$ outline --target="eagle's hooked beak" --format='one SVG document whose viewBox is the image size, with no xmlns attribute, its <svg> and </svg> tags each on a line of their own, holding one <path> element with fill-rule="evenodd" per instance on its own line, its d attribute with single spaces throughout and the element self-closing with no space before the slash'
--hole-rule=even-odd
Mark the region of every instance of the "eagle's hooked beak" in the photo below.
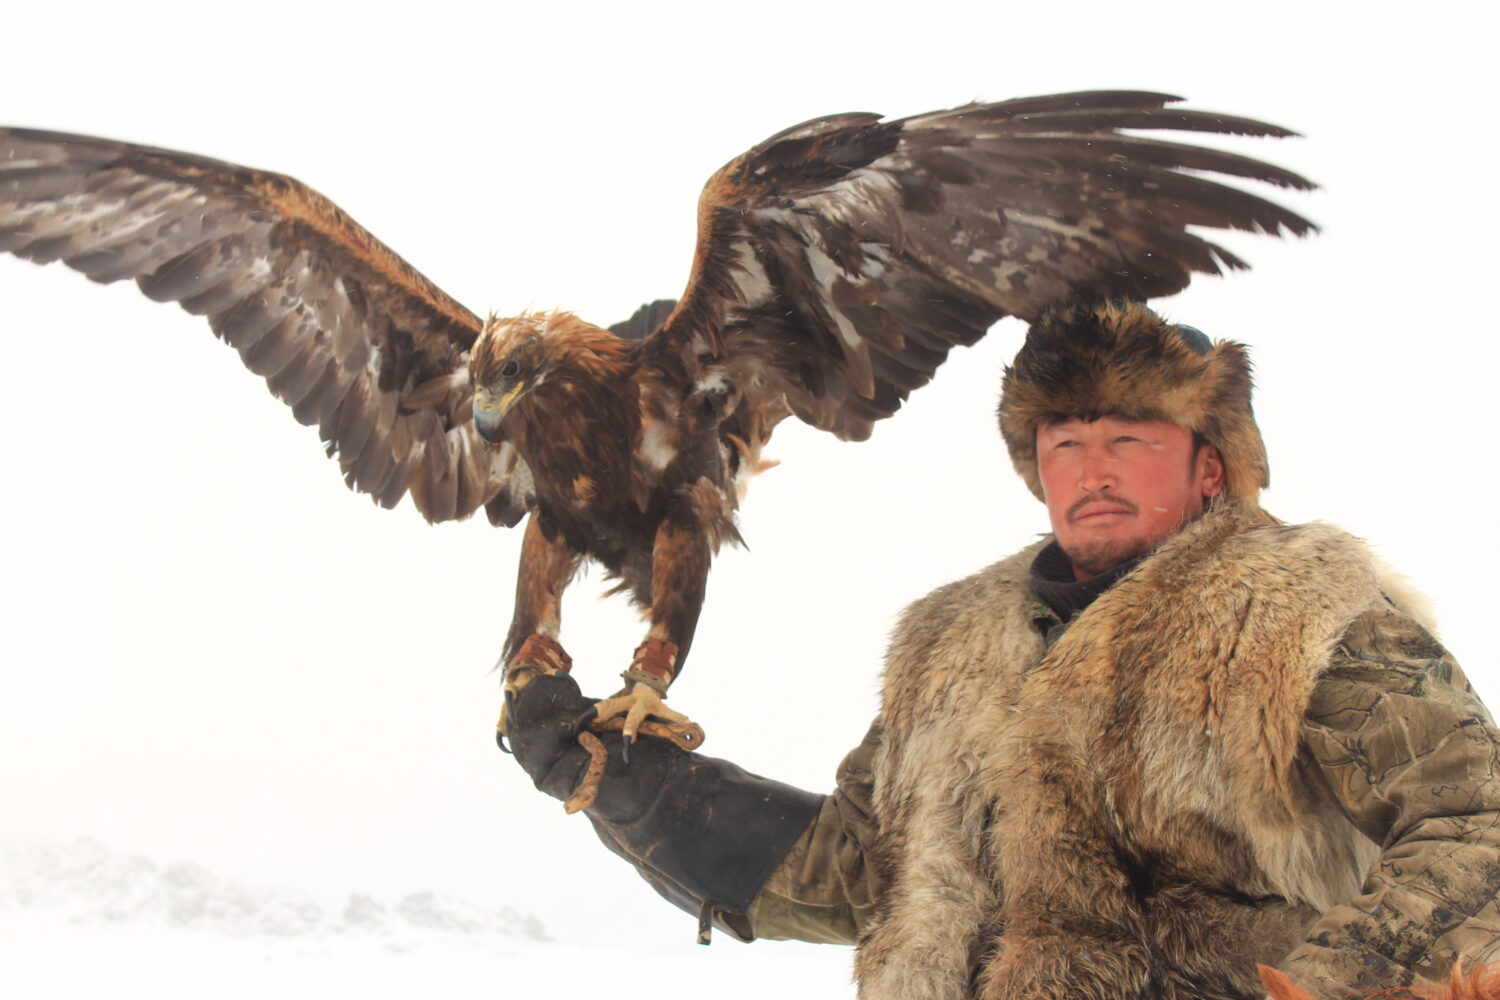
<svg viewBox="0 0 1500 1000">
<path fill-rule="evenodd" d="M 484 440 L 492 444 L 499 444 L 503 442 L 502 424 L 506 415 L 524 391 L 526 385 L 522 382 L 518 381 L 502 393 L 497 393 L 482 389 L 476 391 L 473 404 L 474 421 L 476 430 Z"/>
</svg>

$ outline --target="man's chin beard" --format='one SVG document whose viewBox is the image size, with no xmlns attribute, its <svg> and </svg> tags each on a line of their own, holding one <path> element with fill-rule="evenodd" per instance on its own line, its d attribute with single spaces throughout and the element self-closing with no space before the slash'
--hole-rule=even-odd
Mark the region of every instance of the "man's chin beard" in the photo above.
<svg viewBox="0 0 1500 1000">
<path fill-rule="evenodd" d="M 1090 577 L 1105 573 L 1145 554 L 1151 550 L 1152 545 L 1146 538 L 1120 538 L 1084 543 L 1063 549 L 1075 571 Z"/>
</svg>

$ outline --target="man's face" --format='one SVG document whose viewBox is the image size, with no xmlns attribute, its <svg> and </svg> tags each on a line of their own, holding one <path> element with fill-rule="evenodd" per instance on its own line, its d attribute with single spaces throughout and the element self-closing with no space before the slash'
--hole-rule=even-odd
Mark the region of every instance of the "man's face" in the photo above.
<svg viewBox="0 0 1500 1000">
<path fill-rule="evenodd" d="M 1192 431 L 1168 422 L 1104 417 L 1094 421 L 1071 420 L 1041 427 L 1037 433 L 1039 471 L 1053 531 L 1080 580 L 1099 574 L 1147 552 L 1203 513 L 1206 500 L 1221 491 L 1224 480 L 1222 460 L 1216 448 L 1206 445 L 1194 453 Z"/>
</svg>

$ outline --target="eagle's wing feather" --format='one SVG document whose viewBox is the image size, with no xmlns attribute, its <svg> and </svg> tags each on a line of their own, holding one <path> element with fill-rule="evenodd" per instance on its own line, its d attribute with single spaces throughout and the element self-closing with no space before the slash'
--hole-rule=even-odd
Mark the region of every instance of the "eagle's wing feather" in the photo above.
<svg viewBox="0 0 1500 1000">
<path fill-rule="evenodd" d="M 628 319 L 611 325 L 607 330 L 619 338 L 630 340 L 643 340 L 658 331 L 676 307 L 676 300 L 668 299 L 659 299 L 639 307 Z"/>
<path fill-rule="evenodd" d="M 1313 185 L 1295 173 L 1244 156 L 1119 131 L 1146 129 L 1281 137 L 1291 132 L 1253 120 L 1167 107 L 1170 95 L 1132 92 L 1090 92 L 975 105 L 887 122 L 872 114 L 840 114 L 784 130 L 728 164 L 709 181 L 700 200 L 698 245 L 690 284 L 653 346 L 679 357 L 694 378 L 718 367 L 755 402 L 785 402 L 801 419 L 844 438 L 860 439 L 930 378 L 955 344 L 972 344 L 1002 315 L 1032 320 L 1049 307 L 1077 298 L 1149 298 L 1182 290 L 1192 274 L 1244 267 L 1242 260 L 1187 227 L 1306 234 L 1314 225 L 1292 211 L 1202 175 L 1214 173 L 1306 190 Z"/>
<path fill-rule="evenodd" d="M 292 178 L 182 153 L 89 137 L 20 129 L 0 129 L 0 249 L 40 263 L 60 260 L 101 283 L 133 278 L 145 294 L 201 315 L 304 424 L 315 424 L 351 486 L 390 508 L 406 493 L 431 522 L 461 518 L 484 506 L 495 523 L 515 524 L 531 502 L 531 475 L 513 447 L 490 448 L 473 430 L 467 355 L 481 328 L 481 322 L 321 195 Z"/>
</svg>

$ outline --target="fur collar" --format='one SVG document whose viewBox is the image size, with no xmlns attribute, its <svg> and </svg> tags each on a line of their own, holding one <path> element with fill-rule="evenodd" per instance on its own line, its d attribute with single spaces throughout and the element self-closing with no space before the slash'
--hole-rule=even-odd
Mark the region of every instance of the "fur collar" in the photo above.
<svg viewBox="0 0 1500 1000">
<path fill-rule="evenodd" d="M 1032 624 L 1035 603 L 1026 574 L 1043 541 L 973 577 L 941 589 L 909 608 L 893 642 L 884 683 L 885 744 L 876 764 L 876 812 L 883 836 L 876 856 L 888 889 L 856 962 L 862 997 L 953 999 L 976 993 L 1011 999 L 1251 996 L 1254 961 L 1279 958 L 1315 913 L 1355 894 L 1374 848 L 1308 787 L 1297 759 L 1300 719 L 1329 651 L 1356 616 L 1383 600 L 1374 562 L 1361 542 L 1328 525 L 1275 525 L 1260 510 L 1229 507 L 1211 513 L 1170 540 L 1088 608 L 1048 652 Z"/>
</svg>

